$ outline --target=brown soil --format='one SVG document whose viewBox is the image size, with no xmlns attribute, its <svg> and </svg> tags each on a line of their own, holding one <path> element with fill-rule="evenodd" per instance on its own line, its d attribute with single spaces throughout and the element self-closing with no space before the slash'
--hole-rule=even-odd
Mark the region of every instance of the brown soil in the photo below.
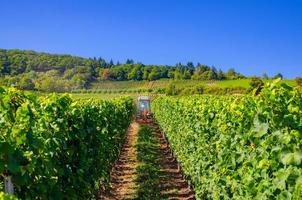
<svg viewBox="0 0 302 200">
<path fill-rule="evenodd" d="M 156 133 L 156 136 L 160 139 L 160 143 L 161 161 L 160 160 L 162 170 L 165 175 L 162 177 L 164 177 L 161 181 L 162 186 L 163 190 L 162 189 L 161 193 L 166 195 L 169 199 L 190 200 L 194 200 L 195 199 L 195 195 L 193 190 L 189 187 L 188 182 L 183 178 L 181 169 L 176 160 L 172 155 L 172 152 L 164 136 L 157 125 L 153 124 L 152 126 Z"/>
<path fill-rule="evenodd" d="M 128 131 L 126 140 L 119 158 L 112 170 L 111 175 L 111 186 L 110 190 L 105 193 L 101 194 L 100 199 L 109 200 L 136 199 L 136 193 L 138 186 L 135 181 L 136 175 L 136 168 L 138 163 L 136 157 L 136 150 L 135 146 L 137 139 L 138 135 L 139 123 L 134 121 L 130 126 Z M 194 192 L 188 185 L 187 181 L 183 178 L 181 170 L 177 163 L 175 158 L 171 154 L 171 150 L 165 139 L 163 134 L 159 130 L 158 126 L 152 123 L 151 125 L 160 141 L 160 148 L 161 160 L 160 158 L 161 169 L 164 175 L 161 179 L 162 190 L 161 193 L 169 199 L 190 200 L 194 200 L 195 198 Z"/>
<path fill-rule="evenodd" d="M 109 191 L 102 195 L 101 199 L 107 200 L 112 199 L 112 200 L 119 199 L 133 199 L 135 196 L 137 185 L 136 187 L 135 180 L 136 166 L 137 164 L 135 144 L 136 144 L 138 131 L 139 127 L 139 123 L 133 122 L 130 126 L 126 137 L 125 144 L 123 145 L 121 153 L 119 158 L 112 170 L 111 175 L 111 187 Z"/>
</svg>

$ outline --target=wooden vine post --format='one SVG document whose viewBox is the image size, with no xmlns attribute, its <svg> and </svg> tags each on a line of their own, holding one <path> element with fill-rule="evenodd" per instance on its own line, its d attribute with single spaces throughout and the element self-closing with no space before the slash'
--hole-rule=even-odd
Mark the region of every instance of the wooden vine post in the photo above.
<svg viewBox="0 0 302 200">
<path fill-rule="evenodd" d="M 10 194 L 14 195 L 12 194 L 14 194 L 14 187 L 12 181 L 12 177 L 10 176 L 4 176 L 4 183 L 5 189 L 5 193 Z"/>
</svg>

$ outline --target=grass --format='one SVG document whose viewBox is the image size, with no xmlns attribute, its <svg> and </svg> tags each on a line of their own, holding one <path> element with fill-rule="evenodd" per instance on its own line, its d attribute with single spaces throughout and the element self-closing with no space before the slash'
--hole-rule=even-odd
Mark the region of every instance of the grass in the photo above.
<svg viewBox="0 0 302 200">
<path fill-rule="evenodd" d="M 137 199 L 141 199 L 139 200 L 145 199 L 147 200 L 152 199 L 156 200 L 167 199 L 167 196 L 161 194 L 161 183 L 160 181 L 163 176 L 159 162 L 160 158 L 159 146 L 160 144 L 158 138 L 155 137 L 154 134 L 149 126 L 143 125 L 145 126 L 141 126 L 138 134 L 138 138 L 136 146 L 137 150 L 137 159 L 139 163 L 138 167 L 136 169 L 137 174 L 136 179 L 137 185 L 139 186 L 137 190 Z"/>
</svg>

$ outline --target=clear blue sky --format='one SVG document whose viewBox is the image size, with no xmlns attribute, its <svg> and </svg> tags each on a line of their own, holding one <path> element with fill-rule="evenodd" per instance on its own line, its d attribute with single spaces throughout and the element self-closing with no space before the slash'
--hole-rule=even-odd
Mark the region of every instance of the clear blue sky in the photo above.
<svg viewBox="0 0 302 200">
<path fill-rule="evenodd" d="M 42 0 L 38 1 L 28 0 L 0 0 L 0 48 L 12 49 L 13 48 L 34 50 L 53 53 L 65 53 L 87 57 L 102 57 L 108 60 L 111 58 L 115 61 L 125 61 L 127 57 L 148 64 L 174 64 L 178 62 L 186 63 L 188 61 L 198 62 L 226 70 L 232 67 L 246 75 L 261 75 L 263 71 L 271 75 L 281 72 L 287 79 L 302 75 L 302 0 L 147 0 Z"/>
</svg>

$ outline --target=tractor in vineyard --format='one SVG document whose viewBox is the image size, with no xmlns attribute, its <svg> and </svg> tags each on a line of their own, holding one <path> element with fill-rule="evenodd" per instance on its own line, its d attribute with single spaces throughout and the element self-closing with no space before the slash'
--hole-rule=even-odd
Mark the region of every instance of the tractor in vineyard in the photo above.
<svg viewBox="0 0 302 200">
<path fill-rule="evenodd" d="M 152 121 L 152 116 L 150 106 L 150 102 L 151 100 L 149 96 L 139 96 L 137 100 L 137 120 L 142 123 L 151 123 Z"/>
</svg>

